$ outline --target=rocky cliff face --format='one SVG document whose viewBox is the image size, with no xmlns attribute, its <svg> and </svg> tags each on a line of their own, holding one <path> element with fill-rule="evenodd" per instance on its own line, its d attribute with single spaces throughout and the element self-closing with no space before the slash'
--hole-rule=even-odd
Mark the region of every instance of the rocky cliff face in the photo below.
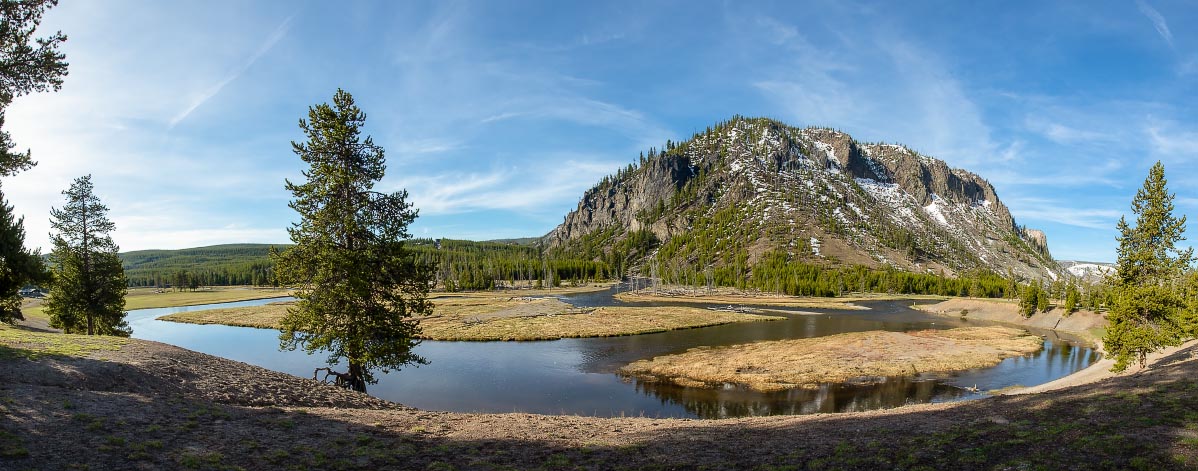
<svg viewBox="0 0 1198 471">
<path fill-rule="evenodd" d="M 782 249 L 809 261 L 832 264 L 853 264 L 949 274 L 981 268 L 1031 279 L 1054 279 L 1059 269 L 1049 256 L 1045 236 L 1041 231 L 1020 229 L 990 183 L 977 175 L 899 145 L 859 143 L 843 132 L 821 128 L 796 129 L 771 120 L 736 118 L 660 152 L 654 152 L 587 191 L 576 209 L 567 215 L 563 223 L 544 237 L 553 247 L 612 246 L 632 231 L 650 230 L 677 263 L 718 266 L 735 258 L 733 252 L 745 252 L 750 262 L 764 251 Z"/>
</svg>

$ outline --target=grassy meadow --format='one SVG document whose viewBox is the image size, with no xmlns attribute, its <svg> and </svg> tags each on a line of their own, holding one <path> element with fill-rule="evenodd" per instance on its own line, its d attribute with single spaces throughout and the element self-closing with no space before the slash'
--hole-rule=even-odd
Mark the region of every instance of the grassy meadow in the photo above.
<svg viewBox="0 0 1198 471">
<path fill-rule="evenodd" d="M 694 307 L 605 307 L 593 309 L 579 309 L 554 298 L 546 298 L 502 296 L 494 292 L 439 294 L 431 298 L 436 307 L 433 315 L 419 318 L 422 331 L 421 338 L 432 340 L 481 341 L 511 340 L 516 341 L 632 335 L 732 323 L 777 320 L 781 317 L 715 311 Z M 159 319 L 170 321 L 201 324 L 216 324 L 275 329 L 286 312 L 287 304 L 274 303 L 260 306 L 195 311 L 164 316 Z"/>
</svg>

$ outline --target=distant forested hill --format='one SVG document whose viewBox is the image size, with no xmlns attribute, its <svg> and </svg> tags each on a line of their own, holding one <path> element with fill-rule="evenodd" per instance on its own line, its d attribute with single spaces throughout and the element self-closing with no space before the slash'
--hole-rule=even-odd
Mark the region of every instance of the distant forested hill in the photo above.
<svg viewBox="0 0 1198 471">
<path fill-rule="evenodd" d="M 269 244 L 226 244 L 176 250 L 148 250 L 120 253 L 127 278 L 131 286 L 165 286 L 174 284 L 176 274 L 183 272 L 196 278 L 198 284 L 206 286 L 221 285 L 270 285 L 271 262 L 269 258 Z M 283 249 L 289 245 L 279 245 Z"/>
<path fill-rule="evenodd" d="M 604 262 L 571 258 L 546 258 L 539 247 L 530 244 L 531 239 L 480 242 L 448 239 L 413 239 L 407 243 L 420 260 L 437 262 L 438 280 L 447 289 L 490 289 L 507 283 L 542 284 L 549 280 L 554 283 L 605 280 L 615 277 L 614 271 Z M 272 265 L 269 255 L 270 244 L 228 244 L 176 250 L 149 250 L 120 253 L 130 286 L 178 286 L 181 273 L 201 286 L 246 285 L 273 285 Z M 289 243 L 276 246 L 285 250 Z"/>
</svg>

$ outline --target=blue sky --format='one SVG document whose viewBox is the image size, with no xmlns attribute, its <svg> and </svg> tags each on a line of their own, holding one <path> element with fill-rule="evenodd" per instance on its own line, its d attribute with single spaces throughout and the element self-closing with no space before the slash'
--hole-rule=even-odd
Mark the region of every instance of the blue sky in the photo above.
<svg viewBox="0 0 1198 471">
<path fill-rule="evenodd" d="M 1198 77 L 1198 8 L 1181 1 L 1041 2 L 423 2 L 67 1 L 48 12 L 42 28 L 66 32 L 70 73 L 61 92 L 21 97 L 9 110 L 7 127 L 20 148 L 31 148 L 39 167 L 3 181 L 4 193 L 26 219 L 28 245 L 48 249 L 48 213 L 74 178 L 89 172 L 117 227 L 114 237 L 123 250 L 178 248 L 233 242 L 286 243 L 285 229 L 294 218 L 282 180 L 300 178 L 301 165 L 289 142 L 303 138 L 296 124 L 312 104 L 328 101 L 339 86 L 352 93 L 368 116 L 366 132 L 387 150 L 388 170 L 382 189 L 406 188 L 422 215 L 411 229 L 416 236 L 486 239 L 542 235 L 552 229 L 595 181 L 668 139 L 679 140 L 735 114 L 778 118 L 795 126 L 834 126 L 864 141 L 899 142 L 990 179 L 1020 224 L 1044 229 L 1056 258 L 1113 261 L 1116 224 L 1154 161 L 1163 160 L 1179 213 L 1198 213 L 1198 111 L 1194 107 Z"/>
</svg>

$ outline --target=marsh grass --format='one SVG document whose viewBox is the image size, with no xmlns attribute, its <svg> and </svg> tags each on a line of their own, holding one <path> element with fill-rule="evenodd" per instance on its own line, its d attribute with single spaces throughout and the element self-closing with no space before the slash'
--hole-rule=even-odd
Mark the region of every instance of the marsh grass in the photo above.
<svg viewBox="0 0 1198 471">
<path fill-rule="evenodd" d="M 903 333 L 880 331 L 856 332 L 807 339 L 768 341 L 724 347 L 699 347 L 680 354 L 668 355 L 635 362 L 623 368 L 622 373 L 650 379 L 661 379 L 685 386 L 717 385 L 726 383 L 739 384 L 758 391 L 777 391 L 821 383 L 842 382 L 856 378 L 906 376 L 929 372 L 948 372 L 993 366 L 1005 358 L 1032 353 L 1042 348 L 1043 340 L 1020 329 L 1001 327 L 966 327 L 947 330 L 928 330 Z"/>
<path fill-rule="evenodd" d="M 715 311 L 689 307 L 607 307 L 590 310 L 581 310 L 553 298 L 531 299 L 521 297 L 453 295 L 433 298 L 436 307 L 433 316 L 420 318 L 423 339 L 462 341 L 519 341 L 632 335 L 743 322 L 779 320 L 783 317 Z M 276 329 L 288 306 L 284 304 L 270 304 L 261 306 L 197 311 L 167 315 L 159 318 L 168 321 L 201 324 L 213 324 Z"/>
</svg>

